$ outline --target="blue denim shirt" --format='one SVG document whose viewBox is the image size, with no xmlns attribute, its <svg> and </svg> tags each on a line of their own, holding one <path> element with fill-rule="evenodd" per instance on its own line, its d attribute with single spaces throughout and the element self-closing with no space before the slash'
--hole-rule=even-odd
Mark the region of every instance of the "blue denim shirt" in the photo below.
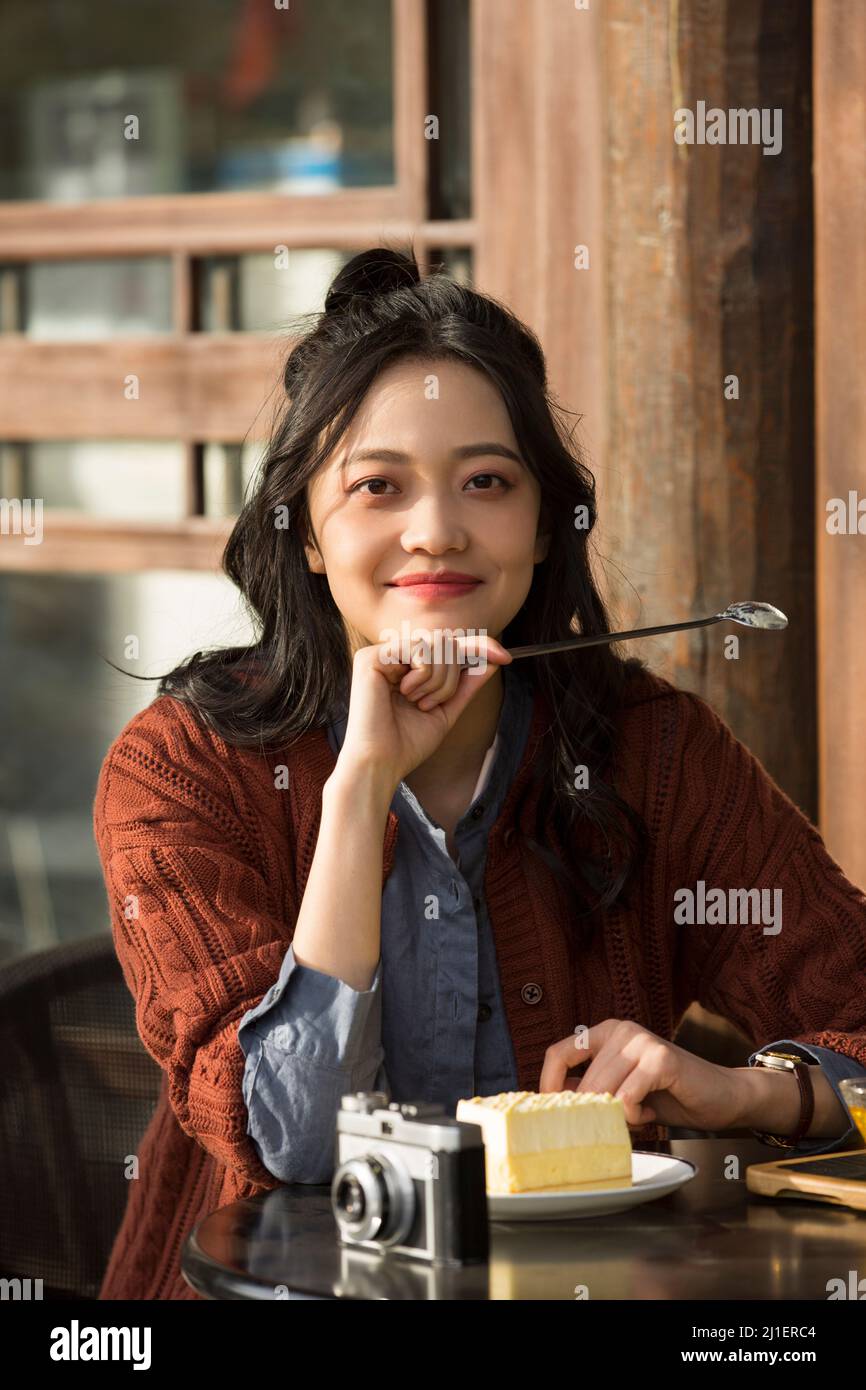
<svg viewBox="0 0 866 1390">
<path fill-rule="evenodd" d="M 517 1069 L 501 996 L 494 941 L 483 892 L 487 840 L 523 755 L 532 717 L 532 685 L 524 667 L 503 667 L 504 694 L 493 761 L 486 782 L 455 827 L 456 864 L 447 852 L 444 829 L 431 819 L 403 781 L 390 804 L 401 820 L 393 866 L 382 895 L 380 960 L 370 989 L 358 992 L 339 979 L 296 962 L 290 944 L 274 985 L 240 1021 L 238 1035 L 245 1058 L 243 1092 L 248 1114 L 247 1130 L 268 1170 L 284 1182 L 325 1183 L 333 1176 L 336 1116 L 342 1095 L 359 1090 L 385 1090 L 394 1101 L 421 1099 L 441 1102 L 452 1115 L 458 1098 L 517 1089 Z M 866 1076 L 866 1068 L 837 1052 L 781 1039 L 750 1054 L 749 1066 L 760 1051 L 782 1046 L 802 1052 L 820 1064 L 846 1111 L 838 1083 L 844 1076 Z M 853 1123 L 839 1139 L 802 1140 L 793 1153 L 822 1153 L 857 1142 Z M 345 711 L 327 730 L 332 749 L 339 753 L 348 719 Z"/>
<path fill-rule="evenodd" d="M 268 1170 L 285 1182 L 327 1182 L 333 1171 L 335 1121 L 341 1095 L 361 1089 L 385 1090 L 396 1101 L 419 1099 L 441 1102 L 452 1115 L 459 1098 L 517 1089 L 517 1067 L 502 1000 L 494 940 L 483 891 L 488 838 L 521 762 L 532 722 L 533 694 L 530 674 L 521 665 L 502 668 L 503 694 L 494 756 L 485 783 L 455 827 L 456 863 L 447 852 L 445 830 L 428 815 L 406 783 L 400 782 L 390 805 L 400 818 L 393 865 L 382 894 L 380 959 L 370 989 L 358 992 L 341 980 L 297 963 L 290 945 L 275 984 L 241 1020 L 237 1034 L 245 1057 L 243 1091 L 248 1113 L 248 1130 Z M 327 730 L 335 754 L 341 748 L 347 722 L 345 710 Z"/>
</svg>

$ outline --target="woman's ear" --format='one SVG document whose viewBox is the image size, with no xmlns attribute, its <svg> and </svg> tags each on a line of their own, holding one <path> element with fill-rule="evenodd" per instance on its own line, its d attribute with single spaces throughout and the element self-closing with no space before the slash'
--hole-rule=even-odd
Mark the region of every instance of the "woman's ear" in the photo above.
<svg viewBox="0 0 866 1390">
<path fill-rule="evenodd" d="M 534 562 L 538 563 L 547 558 L 551 537 L 549 533 L 539 534 L 536 537 L 534 558 Z"/>
<path fill-rule="evenodd" d="M 311 539 L 311 526 L 307 517 L 303 517 L 301 523 L 301 534 L 303 538 L 304 549 L 310 571 L 319 574 L 325 574 L 325 564 L 317 545 Z"/>
<path fill-rule="evenodd" d="M 320 553 L 315 546 L 307 542 L 304 546 L 305 553 L 307 558 L 310 571 L 317 574 L 323 574 L 326 572 L 324 562 Z"/>
</svg>

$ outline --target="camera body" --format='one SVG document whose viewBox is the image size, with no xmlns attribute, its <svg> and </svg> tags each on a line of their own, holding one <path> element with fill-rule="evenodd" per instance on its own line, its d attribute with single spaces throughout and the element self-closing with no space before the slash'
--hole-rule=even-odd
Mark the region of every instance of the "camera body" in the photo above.
<svg viewBox="0 0 866 1390">
<path fill-rule="evenodd" d="M 484 1148 L 480 1127 L 448 1117 L 442 1105 L 424 1102 L 390 1103 L 384 1091 L 343 1095 L 336 1125 L 336 1165 L 331 1187 L 331 1201 L 342 1244 L 445 1264 L 460 1264 L 488 1260 L 489 1244 Z"/>
</svg>

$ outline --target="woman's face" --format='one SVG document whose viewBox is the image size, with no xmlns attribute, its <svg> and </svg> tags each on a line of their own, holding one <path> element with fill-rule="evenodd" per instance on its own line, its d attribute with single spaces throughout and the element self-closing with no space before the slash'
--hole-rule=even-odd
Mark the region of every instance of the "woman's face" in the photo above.
<svg viewBox="0 0 866 1390">
<path fill-rule="evenodd" d="M 428 362 L 402 361 L 387 368 L 377 378 L 337 448 L 308 485 L 307 497 L 314 534 L 320 548 L 305 546 L 311 571 L 326 574 L 334 601 L 343 615 L 353 654 L 358 647 L 388 640 L 408 620 L 412 628 L 480 630 L 497 639 L 522 605 L 531 587 L 534 565 L 546 556 L 549 537 L 539 537 L 540 487 L 521 457 L 506 407 L 496 387 L 483 372 L 449 359 Z M 476 580 L 470 584 L 398 585 L 394 582 L 418 572 L 429 575 L 446 569 Z"/>
</svg>

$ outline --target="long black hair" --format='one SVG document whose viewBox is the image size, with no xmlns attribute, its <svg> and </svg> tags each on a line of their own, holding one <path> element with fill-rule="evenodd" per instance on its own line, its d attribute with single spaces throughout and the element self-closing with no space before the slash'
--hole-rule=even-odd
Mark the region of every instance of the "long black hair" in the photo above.
<svg viewBox="0 0 866 1390">
<path fill-rule="evenodd" d="M 501 636 L 504 646 L 560 639 L 573 632 L 609 633 L 608 615 L 591 573 L 589 539 L 597 518 L 595 481 L 548 385 L 544 356 L 537 337 L 501 303 L 438 272 L 421 279 L 414 254 L 379 246 L 355 256 L 335 275 L 323 311 L 289 351 L 284 370 L 284 392 L 257 478 L 228 539 L 221 565 L 242 594 L 260 632 L 253 645 L 196 653 L 161 678 L 158 691 L 186 702 L 203 722 L 231 744 L 285 747 L 307 731 L 324 726 L 344 701 L 351 679 L 351 652 L 345 624 L 324 575 L 311 572 L 303 545 L 313 534 L 306 496 L 307 486 L 350 424 L 378 372 L 399 359 L 453 359 L 485 372 L 504 399 L 522 456 L 541 486 L 541 528 L 551 535 L 547 558 L 535 566 L 530 593 Z M 615 719 L 630 677 L 647 669 L 638 658 L 623 659 L 609 643 L 573 652 L 547 656 L 535 663 L 534 676 L 552 715 L 529 789 L 542 787 L 529 845 L 572 890 L 576 918 L 592 917 L 624 895 L 647 851 L 648 833 L 642 818 L 607 781 L 614 751 Z M 574 854 L 574 827 L 584 822 L 583 842 L 605 843 L 602 855 Z M 583 764 L 589 773 L 586 790 L 576 787 L 575 772 Z M 587 912 L 587 883 L 599 897 Z"/>
</svg>

